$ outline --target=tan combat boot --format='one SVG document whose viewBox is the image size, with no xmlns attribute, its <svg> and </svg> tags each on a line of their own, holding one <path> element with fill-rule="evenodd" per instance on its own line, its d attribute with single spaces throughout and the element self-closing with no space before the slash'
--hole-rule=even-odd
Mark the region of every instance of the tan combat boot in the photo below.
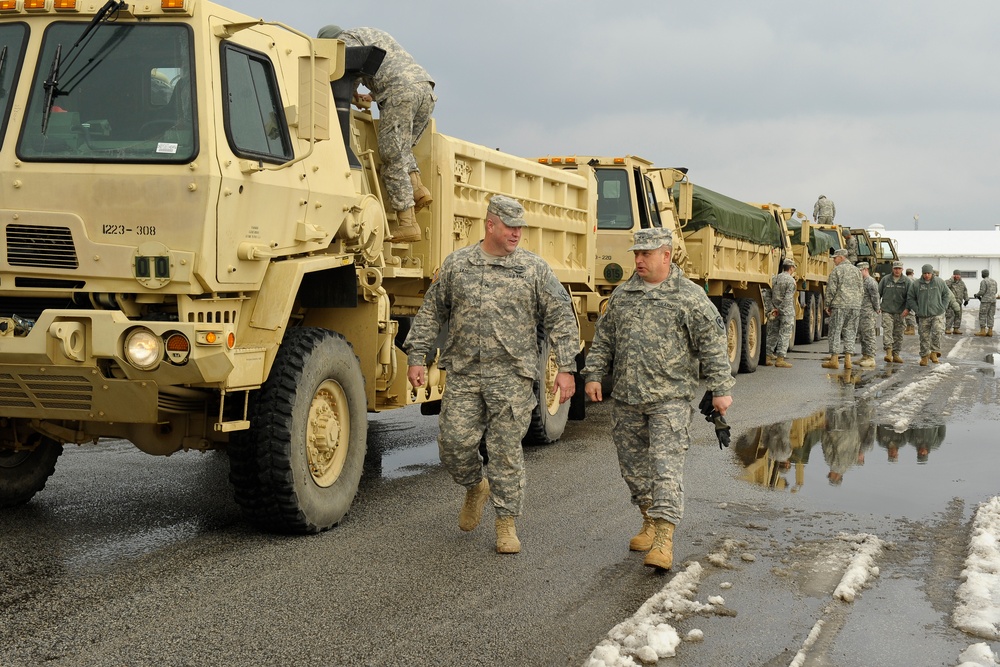
<svg viewBox="0 0 1000 667">
<path fill-rule="evenodd" d="M 867 355 L 863 355 L 858 365 L 862 368 L 876 368 L 876 363 L 874 357 Z"/>
<path fill-rule="evenodd" d="M 979 331 L 973 335 L 983 337 L 987 336 L 986 329 L 985 327 L 981 327 Z"/>
<path fill-rule="evenodd" d="M 839 359 L 838 355 L 830 355 L 828 359 L 824 361 L 821 365 L 823 368 L 834 369 L 839 369 Z"/>
<path fill-rule="evenodd" d="M 852 355 L 850 354 L 845 354 L 844 357 L 844 369 L 851 369 L 852 367 Z"/>
<path fill-rule="evenodd" d="M 952 332 L 953 334 L 957 335 L 961 335 L 962 333 L 960 329 L 958 328 L 954 328 Z"/>
<path fill-rule="evenodd" d="M 930 361 L 935 364 L 940 363 L 939 358 L 940 354 L 936 351 L 932 351 L 930 354 Z"/>
<path fill-rule="evenodd" d="M 633 551 L 648 551 L 652 546 L 655 535 L 655 525 L 654 521 L 647 513 L 649 506 L 640 507 L 643 520 L 641 531 L 630 540 L 629 549 Z"/>
<path fill-rule="evenodd" d="M 793 365 L 786 361 L 784 357 L 778 356 L 774 364 L 775 368 L 791 368 Z"/>
<path fill-rule="evenodd" d="M 409 176 L 412 187 L 415 206 L 415 210 L 419 211 L 429 206 L 433 201 L 430 190 L 422 184 L 419 173 L 415 171 L 409 172 Z"/>
<path fill-rule="evenodd" d="M 892 362 L 893 360 L 892 348 L 886 348 L 886 353 L 884 357 L 884 361 L 887 362 Z"/>
<path fill-rule="evenodd" d="M 668 570 L 672 567 L 673 558 L 672 553 L 672 539 L 675 525 L 664 519 L 654 519 L 656 533 L 650 550 L 647 554 L 644 560 L 644 565 Z"/>
<path fill-rule="evenodd" d="M 775 357 L 770 355 L 766 355 L 765 361 L 764 365 L 768 367 L 773 366 L 775 363 Z"/>
<path fill-rule="evenodd" d="M 901 357 L 898 353 L 893 353 L 892 358 L 892 362 L 900 364 L 904 363 L 903 359 Z"/>
<path fill-rule="evenodd" d="M 466 531 L 474 530 L 480 523 L 484 506 L 489 497 L 490 492 L 488 479 L 484 477 L 475 487 L 467 490 L 464 502 L 459 515 L 459 526 L 461 530 Z"/>
<path fill-rule="evenodd" d="M 516 534 L 514 516 L 496 517 L 496 552 L 502 554 L 515 554 L 520 552 L 521 544 Z"/>
<path fill-rule="evenodd" d="M 991 327 L 989 328 L 988 329 L 986 335 L 988 337 L 992 337 L 993 335 L 993 328 Z"/>
<path fill-rule="evenodd" d="M 919 364 L 921 366 L 927 366 L 929 357 L 927 356 L 923 356 L 920 361 Z"/>
<path fill-rule="evenodd" d="M 410 208 L 396 212 L 396 230 L 392 232 L 391 241 L 400 243 L 415 242 L 419 242 L 422 238 L 421 230 L 417 224 L 415 215 L 414 208 Z"/>
<path fill-rule="evenodd" d="M 916 332 L 914 327 L 908 326 L 907 326 L 904 331 L 904 335 L 915 335 Z"/>
</svg>

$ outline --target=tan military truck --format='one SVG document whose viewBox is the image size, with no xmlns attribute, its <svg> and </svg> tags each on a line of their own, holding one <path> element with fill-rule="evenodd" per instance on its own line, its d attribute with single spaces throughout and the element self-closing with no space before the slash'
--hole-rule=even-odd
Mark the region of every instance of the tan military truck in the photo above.
<svg viewBox="0 0 1000 667">
<path fill-rule="evenodd" d="M 108 0 L 0 0 L 0 432 L 0 506 L 21 505 L 42 489 L 66 443 L 91 444 L 102 438 L 125 438 L 149 454 L 228 448 L 235 496 L 250 522 L 271 530 L 309 533 L 332 527 L 346 513 L 358 488 L 366 446 L 366 413 L 440 400 L 445 378 L 431 358 L 430 385 L 415 392 L 406 380 L 406 359 L 398 344 L 437 266 L 449 251 L 480 239 L 488 198 L 499 192 L 523 201 L 530 226 L 522 245 L 544 256 L 574 295 L 593 290 L 596 202 L 589 171 L 563 172 L 428 130 L 415 153 L 436 202 L 418 215 L 426 240 L 412 245 L 389 243 L 370 116 L 349 111 L 354 77 L 376 71 L 383 54 L 370 46 L 347 50 L 341 41 L 314 39 L 287 26 L 257 20 L 205 0 L 156 0 L 137 4 Z M 543 437 L 554 438 L 570 407 L 542 402 L 533 428 Z M 539 332 L 540 366 L 546 368 L 546 332 Z M 577 312 L 586 313 L 586 297 L 576 297 Z M 544 395 L 547 376 L 542 371 L 537 392 Z"/>
<path fill-rule="evenodd" d="M 782 232 L 771 216 L 751 206 L 693 184 L 688 179 L 686 169 L 658 168 L 647 160 L 635 156 L 613 157 L 575 155 L 539 158 L 540 162 L 564 169 L 574 169 L 583 163 L 594 169 L 597 181 L 597 277 L 595 281 L 596 295 L 592 296 L 587 312 L 592 326 L 602 310 L 602 304 L 617 285 L 629 278 L 632 272 L 631 235 L 637 229 L 652 226 L 663 226 L 675 232 L 673 260 L 691 280 L 702 286 L 723 317 L 727 331 L 729 359 L 733 374 L 755 371 L 763 352 L 763 297 L 782 255 Z M 592 336 L 592 329 L 583 323 L 581 331 Z"/>
</svg>

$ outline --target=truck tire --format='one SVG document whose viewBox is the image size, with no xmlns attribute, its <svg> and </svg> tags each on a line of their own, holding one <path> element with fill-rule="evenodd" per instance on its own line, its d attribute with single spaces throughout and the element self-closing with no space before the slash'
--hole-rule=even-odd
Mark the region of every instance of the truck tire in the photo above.
<svg viewBox="0 0 1000 667">
<path fill-rule="evenodd" d="M 817 316 L 816 321 L 816 334 L 814 340 L 821 340 L 828 336 L 828 322 L 825 310 L 825 299 L 823 293 L 816 293 L 814 302 L 816 309 Z"/>
<path fill-rule="evenodd" d="M 760 309 L 756 302 L 748 298 L 742 298 L 737 301 L 741 318 L 742 330 L 742 338 L 739 371 L 745 373 L 754 373 L 757 369 L 763 344 Z"/>
<path fill-rule="evenodd" d="M 742 356 L 742 343 L 743 335 L 739 308 L 735 300 L 729 299 L 723 299 L 720 313 L 723 319 L 727 340 L 727 355 L 731 368 L 731 375 L 736 376 L 738 372 Z"/>
<path fill-rule="evenodd" d="M 813 343 L 816 325 L 815 295 L 810 292 L 805 295 L 803 309 L 803 316 L 801 320 L 796 322 L 794 342 L 803 345 Z"/>
<path fill-rule="evenodd" d="M 43 489 L 47 480 L 54 473 L 56 462 L 63 450 L 62 444 L 36 433 L 33 437 L 39 441 L 33 450 L 0 450 L 0 508 L 7 508 L 22 505 L 30 501 L 34 495 Z"/>
<path fill-rule="evenodd" d="M 532 412 L 530 425 L 522 441 L 522 445 L 547 445 L 556 442 L 564 432 L 570 412 L 571 402 L 558 403 L 558 394 L 553 393 L 554 384 L 557 368 L 548 337 L 544 332 L 538 331 L 537 342 L 539 357 L 537 374 L 533 389 L 537 402 Z"/>
<path fill-rule="evenodd" d="M 360 484 L 367 442 L 367 408 L 364 377 L 351 345 L 340 335 L 325 329 L 304 327 L 290 330 L 281 345 L 266 383 L 251 396 L 250 430 L 236 433 L 229 448 L 231 467 L 230 477 L 236 500 L 248 521 L 265 530 L 284 533 L 308 534 L 324 531 L 336 525 L 348 511 Z"/>
</svg>

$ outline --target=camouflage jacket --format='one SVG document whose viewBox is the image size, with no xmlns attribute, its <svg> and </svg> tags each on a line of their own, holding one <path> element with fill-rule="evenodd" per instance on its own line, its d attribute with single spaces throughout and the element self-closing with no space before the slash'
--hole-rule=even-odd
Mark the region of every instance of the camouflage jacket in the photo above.
<svg viewBox="0 0 1000 667">
<path fill-rule="evenodd" d="M 871 275 L 863 278 L 863 296 L 861 306 L 862 310 L 878 313 L 881 309 L 881 300 L 879 292 L 879 286 Z"/>
<path fill-rule="evenodd" d="M 655 288 L 647 290 L 640 276 L 635 274 L 612 293 L 604 313 L 597 322 L 594 339 L 583 373 L 587 382 L 599 381 L 612 370 L 612 393 L 615 399 L 630 404 L 642 404 L 674 399 L 693 400 L 699 386 L 699 376 L 703 375 L 708 388 L 717 396 L 729 395 L 735 383 L 727 356 L 727 340 L 722 318 L 703 290 L 688 279 L 680 268 L 673 264 L 668 278 Z"/>
<path fill-rule="evenodd" d="M 967 287 L 962 279 L 956 280 L 952 279 L 945 282 L 948 288 L 953 293 L 960 304 L 969 299 Z"/>
<path fill-rule="evenodd" d="M 987 277 L 981 280 L 980 286 L 975 298 L 979 299 L 983 302 L 987 302 L 996 299 L 998 287 L 996 281 L 992 278 Z"/>
<path fill-rule="evenodd" d="M 896 314 L 901 314 L 903 310 L 907 308 L 906 298 L 911 280 L 901 275 L 897 281 L 891 273 L 882 277 L 879 283 L 879 292 L 881 299 L 881 305 L 883 313 Z"/>
<path fill-rule="evenodd" d="M 384 50 L 386 54 L 381 66 L 374 77 L 361 77 L 360 81 L 369 90 L 380 107 L 393 95 L 420 82 L 434 83 L 428 72 L 413 59 L 392 36 L 381 30 L 365 27 L 360 27 L 345 30 L 336 37 L 344 42 L 348 46 L 375 46 Z"/>
<path fill-rule="evenodd" d="M 791 314 L 794 318 L 795 306 L 795 298 L 796 286 L 795 279 L 788 273 L 782 272 L 775 277 L 771 291 L 771 308 L 776 309 L 782 314 L 786 315 Z"/>
<path fill-rule="evenodd" d="M 543 258 L 521 248 L 504 257 L 491 256 L 482 251 L 479 243 L 455 251 L 445 258 L 438 278 L 429 288 L 404 344 L 409 365 L 421 365 L 433 360 L 434 346 L 442 329 L 447 332 L 439 363 L 440 368 L 459 373 L 474 373 L 483 365 L 499 364 L 526 378 L 535 378 L 538 373 L 538 327 L 549 333 L 559 371 L 576 371 L 576 356 L 580 350 L 579 332 L 570 297 Z"/>
<path fill-rule="evenodd" d="M 858 259 L 858 240 L 856 236 L 852 235 L 845 239 L 845 248 L 848 253 L 848 260 L 852 263 L 856 263 Z"/>
<path fill-rule="evenodd" d="M 843 261 L 833 269 L 829 277 L 826 294 L 826 306 L 832 308 L 859 308 L 861 304 L 863 289 L 862 275 L 859 269 L 848 261 Z"/>
<path fill-rule="evenodd" d="M 932 276 L 930 281 L 921 278 L 911 283 L 907 296 L 907 308 L 919 317 L 928 317 L 944 315 L 951 294 L 943 280 L 937 276 Z"/>
<path fill-rule="evenodd" d="M 836 209 L 833 201 L 825 197 L 824 197 L 817 200 L 814 206 L 813 217 L 817 218 L 820 216 L 830 216 L 831 218 L 835 217 Z"/>
</svg>

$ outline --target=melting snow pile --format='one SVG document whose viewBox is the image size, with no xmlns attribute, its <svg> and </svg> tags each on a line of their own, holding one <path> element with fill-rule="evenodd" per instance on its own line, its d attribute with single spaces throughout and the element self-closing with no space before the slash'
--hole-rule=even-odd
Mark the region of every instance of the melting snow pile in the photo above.
<svg viewBox="0 0 1000 667">
<path fill-rule="evenodd" d="M 846 602 L 853 602 L 859 590 L 863 588 L 871 576 L 879 576 L 879 568 L 874 565 L 875 558 L 881 554 L 883 549 L 883 541 L 876 536 L 862 533 L 855 535 L 840 535 L 839 539 L 854 543 L 854 554 L 843 577 L 834 592 L 833 596 Z"/>
<path fill-rule="evenodd" d="M 961 577 L 963 581 L 956 593 L 958 603 L 953 615 L 953 623 L 955 627 L 968 633 L 985 639 L 1000 640 L 1000 497 L 996 497 L 980 505 L 973 522 L 969 551 Z"/>
</svg>

